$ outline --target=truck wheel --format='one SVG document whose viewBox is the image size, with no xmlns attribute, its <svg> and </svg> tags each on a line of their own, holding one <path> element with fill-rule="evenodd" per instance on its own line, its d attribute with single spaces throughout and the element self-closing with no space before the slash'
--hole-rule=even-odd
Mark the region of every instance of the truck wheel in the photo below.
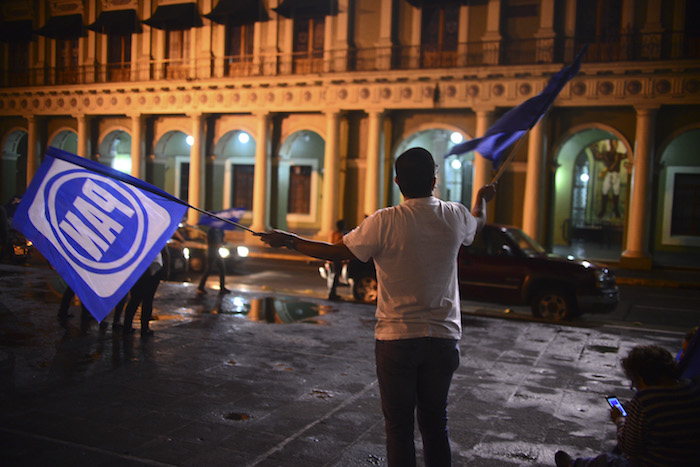
<svg viewBox="0 0 700 467">
<path fill-rule="evenodd" d="M 531 304 L 531 308 L 533 316 L 557 322 L 575 317 L 575 309 L 574 302 L 570 294 L 560 289 L 554 288 L 544 288 L 534 294 Z"/>
<path fill-rule="evenodd" d="M 367 276 L 362 277 L 358 278 L 354 281 L 353 290 L 353 295 L 356 300 L 366 303 L 372 303 L 377 301 L 377 281 L 375 277 Z"/>
</svg>

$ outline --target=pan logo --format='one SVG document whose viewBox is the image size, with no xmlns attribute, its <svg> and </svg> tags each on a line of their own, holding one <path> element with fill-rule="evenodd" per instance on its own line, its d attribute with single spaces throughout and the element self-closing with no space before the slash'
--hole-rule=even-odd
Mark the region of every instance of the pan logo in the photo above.
<svg viewBox="0 0 700 467">
<path fill-rule="evenodd" d="M 92 171 L 83 169 L 63 160 L 55 159 L 49 168 L 28 210 L 29 219 L 38 232 L 43 235 L 72 271 L 78 275 L 96 295 L 103 298 L 113 296 L 125 283 L 139 266 L 150 263 L 155 254 L 156 244 L 174 220 L 166 208 L 149 197 L 140 189 Z"/>
<path fill-rule="evenodd" d="M 105 271 L 119 269 L 133 260 L 144 240 L 145 227 L 145 214 L 142 207 L 136 200 L 133 194 L 113 181 L 99 175 L 85 172 L 72 172 L 57 177 L 47 192 L 47 215 L 58 241 L 57 247 L 65 257 L 69 257 L 86 268 Z M 60 207 L 55 203 L 56 199 L 70 200 L 75 199 L 72 203 L 63 203 Z M 124 245 L 132 247 L 124 252 Z"/>
</svg>

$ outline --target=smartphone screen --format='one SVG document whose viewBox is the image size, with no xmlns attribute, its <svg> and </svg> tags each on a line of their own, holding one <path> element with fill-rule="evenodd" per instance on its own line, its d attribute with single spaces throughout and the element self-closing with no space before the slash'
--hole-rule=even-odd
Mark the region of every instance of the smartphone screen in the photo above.
<svg viewBox="0 0 700 467">
<path fill-rule="evenodd" d="M 613 396 L 607 396 L 606 399 L 610 406 L 616 408 L 620 411 L 623 416 L 627 416 L 627 414 L 625 410 L 617 397 Z"/>
</svg>

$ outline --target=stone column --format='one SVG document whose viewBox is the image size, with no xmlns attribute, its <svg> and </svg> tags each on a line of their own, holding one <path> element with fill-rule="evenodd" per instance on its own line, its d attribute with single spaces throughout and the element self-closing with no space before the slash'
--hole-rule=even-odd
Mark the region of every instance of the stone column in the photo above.
<svg viewBox="0 0 700 467">
<path fill-rule="evenodd" d="M 37 123 L 36 118 L 32 115 L 26 117 L 27 121 L 27 134 L 28 142 L 27 147 L 26 170 L 26 185 L 28 187 L 38 167 L 37 148 Z"/>
<path fill-rule="evenodd" d="M 410 31 L 409 44 L 410 48 L 408 53 L 409 59 L 409 69 L 420 68 L 421 46 L 421 37 L 422 15 L 422 9 L 409 6 L 410 14 Z"/>
<path fill-rule="evenodd" d="M 368 111 L 369 116 L 368 131 L 367 156 L 367 163 L 365 181 L 365 191 L 364 214 L 367 215 L 374 213 L 379 207 L 379 174 L 380 148 L 382 117 L 382 111 L 374 109 Z"/>
<path fill-rule="evenodd" d="M 339 165 L 340 161 L 339 152 L 340 110 L 333 110 L 326 113 L 326 124 L 327 128 L 325 146 L 322 203 L 321 230 L 318 234 L 319 238 L 327 239 L 334 228 L 339 212 L 339 204 L 340 194 L 338 193 L 339 179 Z"/>
<path fill-rule="evenodd" d="M 647 9 L 646 22 L 641 30 L 643 47 L 643 57 L 647 59 L 657 60 L 661 58 L 662 39 L 664 28 L 661 22 L 661 17 L 662 9 L 661 0 L 647 0 Z"/>
<path fill-rule="evenodd" d="M 143 122 L 144 120 L 142 115 L 132 115 L 131 118 L 132 123 L 131 140 L 131 175 L 136 178 L 142 178 L 141 164 L 144 159 L 144 143 L 143 138 L 144 134 L 143 129 Z"/>
<path fill-rule="evenodd" d="M 192 131 L 193 143 L 190 150 L 189 181 L 188 190 L 188 201 L 190 205 L 202 209 L 202 177 L 204 164 L 202 147 L 203 141 L 203 116 L 201 113 L 191 114 Z M 187 214 L 187 221 L 189 224 L 196 225 L 200 216 L 197 211 L 190 209 Z"/>
<path fill-rule="evenodd" d="M 88 153 L 88 137 L 89 139 L 88 121 L 87 117 L 83 113 L 78 115 L 74 115 L 77 121 L 77 154 L 81 157 L 90 159 L 90 155 Z"/>
<path fill-rule="evenodd" d="M 473 164 L 472 206 L 476 198 L 479 188 L 491 182 L 491 174 L 492 164 L 479 154 L 475 154 Z M 494 109 L 480 109 L 476 111 L 476 137 L 480 137 L 484 135 L 493 121 L 494 113 Z"/>
<path fill-rule="evenodd" d="M 489 0 L 488 5 L 486 23 L 486 33 L 482 36 L 483 46 L 483 64 L 496 65 L 500 62 L 500 42 L 502 38 L 500 33 L 501 15 L 501 0 Z"/>
<path fill-rule="evenodd" d="M 392 30 L 393 6 L 392 1 L 380 1 L 379 33 L 379 37 L 375 45 L 377 52 L 376 58 L 376 70 L 387 70 L 391 69 L 393 53 Z"/>
<path fill-rule="evenodd" d="M 459 23 L 458 40 L 457 67 L 469 66 L 469 52 L 468 48 L 469 26 L 469 17 L 470 7 L 466 5 L 461 5 L 459 12 Z"/>
<path fill-rule="evenodd" d="M 543 128 L 544 122 L 542 119 L 530 130 L 528 140 L 528 155 L 526 173 L 525 191 L 523 211 L 523 230 L 534 239 L 541 241 L 540 235 L 543 206 L 544 183 L 546 163 L 544 147 Z"/>
<path fill-rule="evenodd" d="M 540 22 L 538 31 L 534 34 L 537 40 L 536 51 L 536 59 L 537 63 L 552 63 L 554 56 L 554 48 L 556 35 L 554 29 L 554 0 L 542 0 L 540 7 Z"/>
<path fill-rule="evenodd" d="M 256 114 L 257 122 L 257 133 L 254 176 L 252 222 L 251 229 L 258 232 L 269 230 L 268 194 L 269 190 L 268 184 L 269 172 L 268 140 L 269 138 L 270 114 L 265 112 Z"/>
<path fill-rule="evenodd" d="M 650 208 L 651 204 L 651 169 L 653 158 L 653 126 L 656 108 L 637 107 L 636 135 L 632 175 L 631 194 L 629 202 L 629 212 L 627 226 L 626 248 L 623 252 L 620 261 L 620 265 L 625 268 L 640 269 L 650 269 L 652 265 L 652 260 L 648 252 Z"/>
<path fill-rule="evenodd" d="M 563 33 L 566 40 L 564 51 L 564 62 L 569 63 L 573 60 L 576 52 L 574 49 L 574 42 L 573 38 L 575 37 L 576 29 L 576 0 L 565 0 L 564 13 Z"/>
</svg>

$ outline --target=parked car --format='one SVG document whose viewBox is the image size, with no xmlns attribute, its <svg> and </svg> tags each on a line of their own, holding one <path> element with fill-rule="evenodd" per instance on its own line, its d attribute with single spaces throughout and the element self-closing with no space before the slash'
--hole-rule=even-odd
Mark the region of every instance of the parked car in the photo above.
<svg viewBox="0 0 700 467">
<path fill-rule="evenodd" d="M 473 244 L 462 248 L 458 260 L 458 272 L 461 295 L 464 299 L 499 303 L 507 305 L 529 305 L 534 316 L 555 321 L 573 318 L 581 313 L 602 313 L 614 311 L 619 301 L 619 293 L 613 273 L 605 267 L 589 261 L 551 254 L 521 230 L 510 226 L 487 224 L 477 236 Z M 355 284 L 366 281 L 368 272 L 348 268 L 341 277 L 341 283 Z"/>
<path fill-rule="evenodd" d="M 185 224 L 181 224 L 173 238 L 173 242 L 178 242 L 182 245 L 185 257 L 187 258 L 189 271 L 194 272 L 202 272 L 206 266 L 207 248 L 207 236 L 206 231 L 198 227 Z M 227 272 L 231 271 L 242 263 L 249 254 L 249 249 L 243 245 L 237 245 L 226 243 L 219 248 L 219 254 L 224 260 L 227 267 Z"/>
</svg>

